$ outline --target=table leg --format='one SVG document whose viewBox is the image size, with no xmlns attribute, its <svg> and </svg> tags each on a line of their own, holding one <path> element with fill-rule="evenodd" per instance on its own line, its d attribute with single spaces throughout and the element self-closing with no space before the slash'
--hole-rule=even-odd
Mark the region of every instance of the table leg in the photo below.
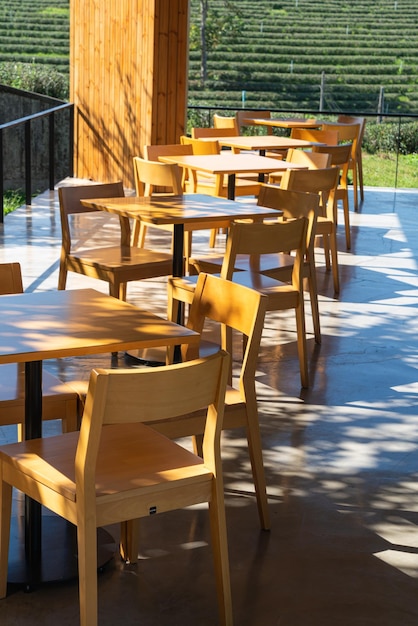
<svg viewBox="0 0 418 626">
<path fill-rule="evenodd" d="M 25 556 L 27 565 L 28 579 L 26 585 L 27 589 L 37 585 L 40 581 L 41 569 L 41 505 L 37 502 L 26 496 L 25 501 Z M 42 438 L 42 361 L 34 361 L 25 363 L 25 435 L 26 439 Z"/>
<path fill-rule="evenodd" d="M 233 173 L 229 174 L 228 175 L 228 190 L 227 192 L 229 201 L 230 200 L 235 200 L 235 181 L 236 175 Z"/>
<path fill-rule="evenodd" d="M 184 223 L 175 223 L 173 229 L 173 269 L 172 267 L 173 277 L 182 277 L 184 274 Z M 177 317 L 176 323 L 183 324 L 184 314 L 184 302 L 179 302 Z M 181 362 L 181 352 L 180 345 L 176 345 L 174 348 L 174 363 Z"/>
</svg>

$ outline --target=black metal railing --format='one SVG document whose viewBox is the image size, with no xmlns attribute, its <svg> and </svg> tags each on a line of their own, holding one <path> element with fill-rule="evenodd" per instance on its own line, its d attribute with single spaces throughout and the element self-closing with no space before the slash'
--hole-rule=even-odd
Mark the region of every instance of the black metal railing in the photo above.
<svg viewBox="0 0 418 626">
<path fill-rule="evenodd" d="M 380 124 L 386 121 L 392 121 L 397 122 L 397 128 L 395 150 L 395 163 L 394 186 L 397 189 L 398 182 L 399 162 L 400 148 L 402 136 L 402 122 L 409 121 L 418 122 L 418 114 L 392 113 L 394 114 L 377 112 L 339 111 L 312 109 L 291 109 L 293 110 L 286 109 L 260 108 L 259 110 L 268 110 L 272 113 L 287 116 L 309 116 L 321 119 L 334 118 L 340 115 L 347 115 L 355 117 L 363 117 L 367 120 L 372 120 Z M 214 112 L 227 115 L 234 115 L 237 110 L 254 110 L 254 107 L 238 107 L 234 109 L 230 107 L 223 107 L 199 105 L 188 105 L 188 113 L 189 125 L 201 125 L 212 126 Z M 200 124 L 190 123 L 190 119 L 193 115 L 199 119 Z M 416 147 L 413 152 L 418 152 L 418 141 Z"/>
<path fill-rule="evenodd" d="M 70 118 L 68 128 L 68 148 L 69 152 L 68 173 L 69 177 L 73 175 L 74 133 L 74 104 L 70 103 L 64 103 L 44 110 L 0 125 L 0 224 L 4 221 L 4 165 L 3 139 L 5 130 L 24 127 L 24 137 L 22 149 L 24 153 L 25 202 L 30 206 L 32 195 L 32 141 L 31 124 L 36 120 L 43 118 L 48 118 L 48 169 L 49 189 L 53 191 L 55 182 L 55 168 L 56 164 L 55 149 L 55 136 L 56 132 L 55 123 L 56 114 L 65 110 L 70 112 Z"/>
</svg>

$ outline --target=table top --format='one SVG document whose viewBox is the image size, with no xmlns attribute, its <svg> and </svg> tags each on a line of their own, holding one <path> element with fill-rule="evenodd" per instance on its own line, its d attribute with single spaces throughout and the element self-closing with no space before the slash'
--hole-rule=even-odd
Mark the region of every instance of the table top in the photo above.
<svg viewBox="0 0 418 626">
<path fill-rule="evenodd" d="M 0 363 L 40 361 L 45 359 L 61 357 L 103 353 L 138 348 L 167 346 L 196 342 L 200 339 L 197 333 L 134 306 L 91 289 L 39 292 L 0 296 Z"/>
<path fill-rule="evenodd" d="M 176 163 L 180 166 L 217 175 L 226 174 L 270 173 L 274 171 L 281 171 L 295 166 L 282 161 L 258 155 L 242 154 L 235 154 L 228 152 L 224 152 L 220 154 L 200 155 L 189 155 L 169 156 L 159 157 L 160 161 L 172 163 Z M 244 137 L 233 137 L 231 138 L 222 138 L 226 141 L 233 140 L 247 139 Z M 255 148 L 247 148 L 248 149 L 261 149 L 260 145 Z M 245 142 L 241 144 L 246 150 Z M 311 145 L 308 141 L 306 144 Z"/>
<path fill-rule="evenodd" d="M 249 203 L 237 202 L 218 197 L 201 194 L 185 194 L 181 196 L 174 196 L 163 198 L 126 197 L 89 199 L 80 201 L 85 205 L 127 218 L 142 219 L 155 224 L 173 224 L 196 223 L 203 221 L 213 223 L 214 226 L 228 224 L 235 219 L 244 218 L 259 218 L 277 216 L 279 212 L 275 210 Z M 256 157 L 265 160 L 271 160 L 264 157 Z"/>
<path fill-rule="evenodd" d="M 246 136 L 222 137 L 218 139 L 220 145 L 233 148 L 250 150 L 283 149 L 285 150 L 291 148 L 307 148 L 317 144 L 317 142 L 286 137 L 280 137 L 272 135 L 256 135 L 252 136 Z M 284 161 L 280 163 L 285 167 L 290 168 L 291 164 L 288 164 Z"/>
<path fill-rule="evenodd" d="M 314 119 L 298 118 L 246 118 L 242 121 L 246 124 L 251 125 L 260 125 L 273 127 L 292 128 L 320 128 L 322 125 L 322 121 Z"/>
</svg>

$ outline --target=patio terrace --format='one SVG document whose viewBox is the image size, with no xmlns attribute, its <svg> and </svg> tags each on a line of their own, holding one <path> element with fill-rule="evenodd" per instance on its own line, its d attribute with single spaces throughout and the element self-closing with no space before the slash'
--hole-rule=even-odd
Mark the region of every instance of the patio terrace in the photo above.
<svg viewBox="0 0 418 626">
<path fill-rule="evenodd" d="M 418 313 L 418 219 L 416 210 L 418 193 L 412 190 L 365 189 L 365 201 L 358 214 L 352 213 L 352 251 L 345 252 L 342 219 L 339 226 L 341 295 L 334 298 L 331 275 L 325 271 L 320 247 L 317 256 L 323 345 L 315 346 L 307 297 L 307 327 L 311 388 L 301 392 L 293 315 L 268 314 L 260 352 L 257 387 L 272 524 L 271 532 L 260 532 L 245 440 L 239 431 L 224 433 L 224 465 L 234 617 L 237 626 L 415 626 L 418 622 Z M 113 559 L 99 576 L 99 612 L 101 625 L 186 626 L 212 626 L 218 622 L 206 510 L 192 508 L 143 520 L 141 527 L 141 559 L 135 567 Z M 26 291 L 56 289 L 61 235 L 56 190 L 40 195 L 33 204 L 8 215 L 0 231 L 0 262 L 20 261 Z M 29 595 L 11 584 L 7 598 L 0 602 L 0 623 L 13 626 L 73 625 L 79 621 L 77 581 L 43 586 Z M 135 283 L 128 287 L 128 301 L 165 316 L 165 279 Z M 109 356 L 46 362 L 45 367 L 69 380 L 81 372 L 86 376 L 93 365 L 109 365 Z M 70 274 L 67 288 L 92 287 L 107 292 L 107 284 Z M 194 234 L 194 251 L 206 252 L 208 232 Z M 15 438 L 14 426 L 0 428 L 0 443 Z M 102 215 L 107 238 L 114 238 L 111 215 Z M 168 244 L 160 230 L 152 239 L 152 247 Z M 45 433 L 58 432 L 58 424 L 46 423 Z"/>
</svg>

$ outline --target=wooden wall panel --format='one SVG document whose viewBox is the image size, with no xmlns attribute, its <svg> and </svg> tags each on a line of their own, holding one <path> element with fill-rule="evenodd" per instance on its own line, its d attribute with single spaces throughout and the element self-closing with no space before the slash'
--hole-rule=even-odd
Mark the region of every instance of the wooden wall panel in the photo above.
<svg viewBox="0 0 418 626">
<path fill-rule="evenodd" d="M 70 97 L 76 107 L 74 176 L 100 181 L 122 179 L 126 187 L 133 187 L 132 156 L 143 153 L 143 145 L 150 143 L 176 143 L 184 131 L 187 104 L 188 16 L 188 0 L 120 0 L 116 3 L 99 0 L 71 0 L 70 54 L 71 64 L 70 80 L 71 92 Z"/>
</svg>

